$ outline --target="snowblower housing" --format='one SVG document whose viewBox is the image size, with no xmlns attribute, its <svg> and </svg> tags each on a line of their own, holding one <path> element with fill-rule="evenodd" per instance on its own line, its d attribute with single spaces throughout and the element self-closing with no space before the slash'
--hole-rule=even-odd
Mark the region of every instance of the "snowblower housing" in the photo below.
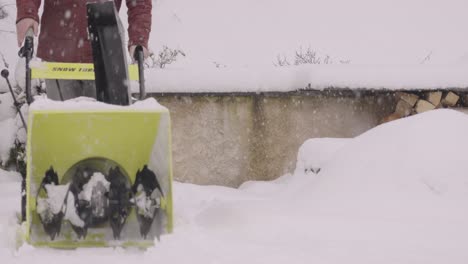
<svg viewBox="0 0 468 264">
<path fill-rule="evenodd" d="M 138 108 L 138 104 L 125 107 L 107 105 L 97 102 L 57 102 L 51 105 L 51 100 L 43 104 L 39 100 L 32 104 L 29 114 L 29 125 L 27 151 L 28 162 L 27 173 L 27 224 L 29 232 L 27 239 L 32 245 L 60 247 L 99 246 L 148 246 L 153 244 L 154 239 L 172 230 L 172 192 L 171 187 L 172 177 L 170 139 L 170 119 L 168 110 L 154 102 L 154 107 Z"/>
</svg>

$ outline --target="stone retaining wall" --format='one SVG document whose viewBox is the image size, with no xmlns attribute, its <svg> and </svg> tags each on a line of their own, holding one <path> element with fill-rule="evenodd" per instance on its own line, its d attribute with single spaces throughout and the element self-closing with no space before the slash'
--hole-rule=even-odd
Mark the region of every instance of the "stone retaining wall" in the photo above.
<svg viewBox="0 0 468 264">
<path fill-rule="evenodd" d="M 174 180 L 207 185 L 211 184 L 235 187 L 248 180 L 270 180 L 294 171 L 298 148 L 306 139 L 316 137 L 354 137 L 379 124 L 381 119 L 394 111 L 395 99 L 392 93 L 384 92 L 367 92 L 335 91 L 331 90 L 319 92 L 303 91 L 287 93 L 205 94 L 153 94 L 161 104 L 169 108 L 171 112 L 173 136 L 173 154 Z"/>
</svg>

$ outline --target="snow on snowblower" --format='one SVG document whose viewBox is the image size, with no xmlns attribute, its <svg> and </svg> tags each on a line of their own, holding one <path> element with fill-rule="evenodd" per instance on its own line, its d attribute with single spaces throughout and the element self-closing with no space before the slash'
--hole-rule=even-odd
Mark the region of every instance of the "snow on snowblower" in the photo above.
<svg viewBox="0 0 468 264">
<path fill-rule="evenodd" d="M 26 57 L 27 83 L 26 96 L 28 103 L 32 102 L 30 87 L 31 78 L 70 79 L 95 79 L 98 102 L 81 99 L 58 102 L 45 99 L 38 99 L 30 105 L 28 119 L 27 164 L 25 209 L 26 239 L 31 245 L 70 248 L 84 246 L 132 246 L 145 247 L 153 245 L 155 238 L 172 231 L 172 194 L 171 190 L 172 174 L 170 120 L 169 111 L 150 98 L 131 104 L 132 100 L 129 87 L 129 79 L 138 79 L 140 83 L 140 100 L 144 97 L 143 53 L 140 46 L 135 54 L 138 63 L 138 74 L 132 66 L 128 71 L 122 36 L 122 28 L 113 1 L 101 3 L 91 3 L 87 4 L 89 31 L 92 43 L 94 64 L 46 63 L 31 64 L 33 35 L 28 36 L 21 53 Z"/>
</svg>

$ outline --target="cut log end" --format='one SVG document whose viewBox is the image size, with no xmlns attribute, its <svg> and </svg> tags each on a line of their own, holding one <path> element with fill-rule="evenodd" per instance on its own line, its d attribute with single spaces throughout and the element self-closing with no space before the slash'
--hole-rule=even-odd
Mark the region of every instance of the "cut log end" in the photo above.
<svg viewBox="0 0 468 264">
<path fill-rule="evenodd" d="M 455 107 L 458 102 L 460 98 L 461 97 L 452 92 L 449 92 L 441 102 L 443 106 L 448 107 Z"/>
<path fill-rule="evenodd" d="M 433 105 L 437 107 L 441 104 L 442 97 L 442 93 L 441 91 L 437 91 L 435 92 L 430 92 L 427 96 L 427 101 L 428 101 Z"/>
<path fill-rule="evenodd" d="M 417 95 L 409 93 L 401 92 L 397 92 L 397 97 L 401 100 L 402 100 L 406 102 L 412 107 L 414 107 L 419 98 Z"/>
<path fill-rule="evenodd" d="M 436 108 L 436 106 L 435 106 L 428 101 L 420 99 L 417 103 L 415 109 L 416 113 L 421 113 L 426 112 L 432 110 Z"/>
</svg>

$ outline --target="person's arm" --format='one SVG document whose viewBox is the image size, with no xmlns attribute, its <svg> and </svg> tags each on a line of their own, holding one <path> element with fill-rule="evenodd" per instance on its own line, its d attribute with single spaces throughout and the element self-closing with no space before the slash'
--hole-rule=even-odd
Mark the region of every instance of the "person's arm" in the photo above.
<svg viewBox="0 0 468 264">
<path fill-rule="evenodd" d="M 126 0 L 128 11 L 128 22 L 129 26 L 128 28 L 129 40 L 128 47 L 131 54 L 136 46 L 141 45 L 144 49 L 145 57 L 149 56 L 148 55 L 148 45 L 149 35 L 151 31 L 152 15 L 152 0 Z M 133 54 L 129 55 L 133 58 Z"/>
<path fill-rule="evenodd" d="M 17 17 L 16 21 L 17 33 L 18 46 L 22 46 L 21 45 L 25 37 L 26 33 L 29 28 L 33 28 L 36 37 L 38 33 L 39 22 L 39 18 L 38 11 L 41 4 L 41 0 L 16 0 L 17 10 Z"/>
</svg>

